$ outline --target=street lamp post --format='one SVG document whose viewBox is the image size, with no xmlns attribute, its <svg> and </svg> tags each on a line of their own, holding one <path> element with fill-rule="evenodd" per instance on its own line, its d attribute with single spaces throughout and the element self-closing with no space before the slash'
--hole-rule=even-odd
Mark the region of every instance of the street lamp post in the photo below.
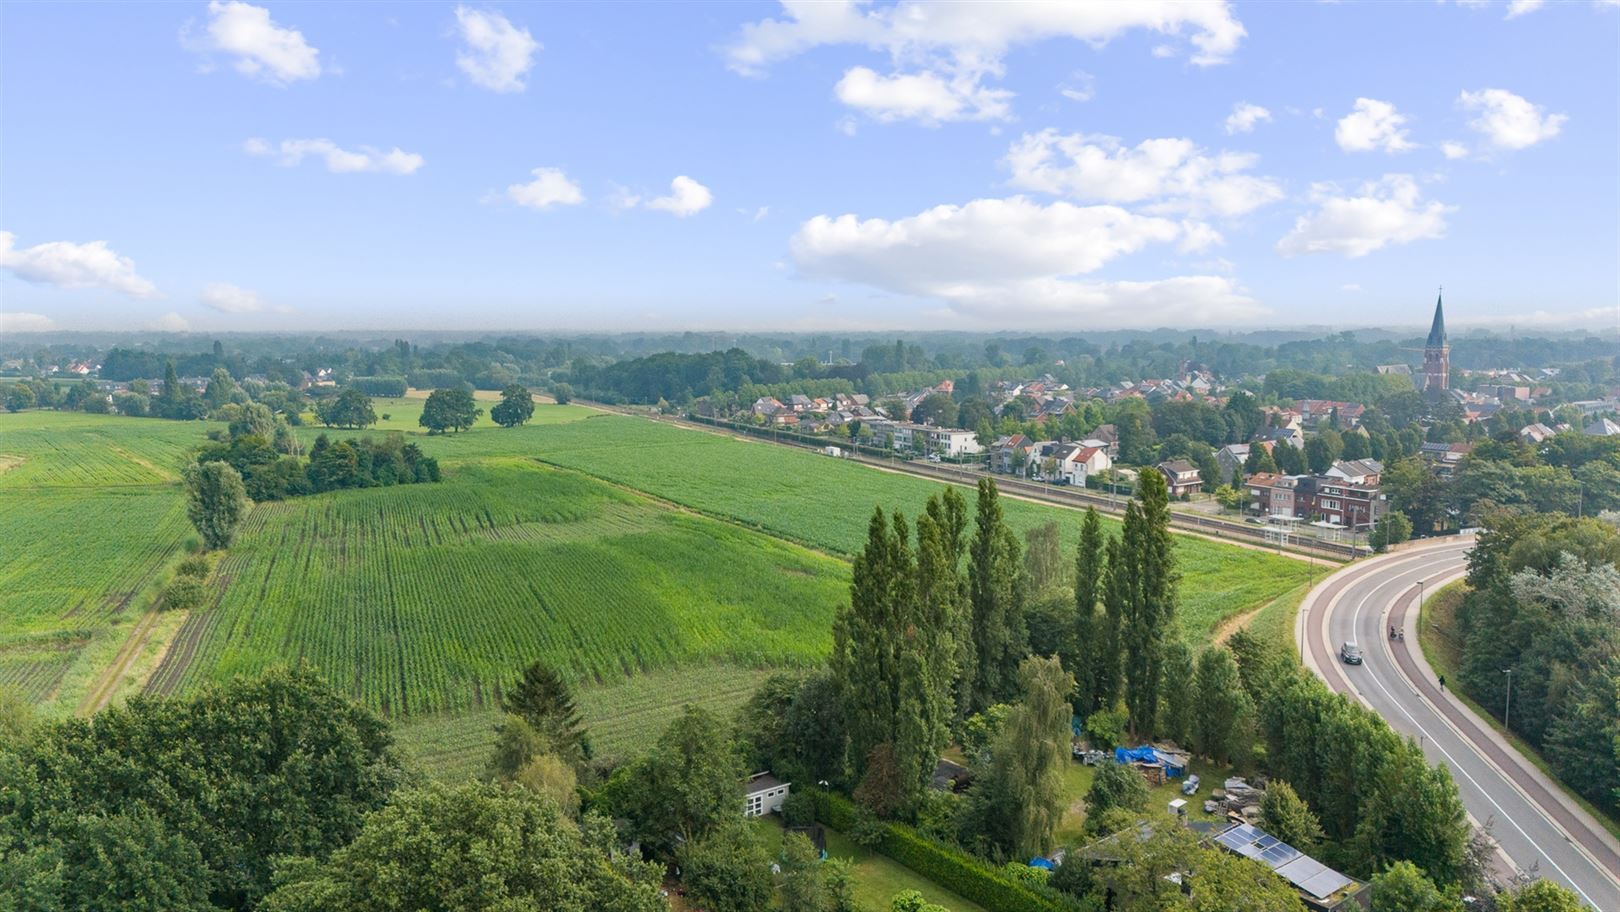
<svg viewBox="0 0 1620 912">
<path fill-rule="evenodd" d="M 1505 729 L 1509 727 L 1509 717 L 1511 705 L 1511 676 L 1513 672 L 1512 668 L 1502 669 L 1507 676 L 1507 686 L 1505 703 L 1503 724 Z"/>
</svg>

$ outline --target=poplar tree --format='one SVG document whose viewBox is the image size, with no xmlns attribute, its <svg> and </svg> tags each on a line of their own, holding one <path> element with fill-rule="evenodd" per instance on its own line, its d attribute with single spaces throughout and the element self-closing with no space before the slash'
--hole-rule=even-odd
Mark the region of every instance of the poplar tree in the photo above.
<svg viewBox="0 0 1620 912">
<path fill-rule="evenodd" d="M 979 482 L 974 538 L 970 548 L 969 577 L 971 612 L 971 635 L 977 647 L 977 668 L 973 679 L 971 709 L 976 711 L 1014 696 L 1016 668 L 1028 650 L 1024 620 L 1020 547 L 1017 538 L 1005 522 L 994 480 L 982 478 Z"/>
<path fill-rule="evenodd" d="M 1127 582 L 1131 591 L 1125 605 L 1124 634 L 1126 699 L 1132 734 L 1143 735 L 1153 731 L 1163 679 L 1164 647 L 1166 633 L 1174 622 L 1177 575 L 1175 571 L 1169 527 L 1168 488 L 1164 477 L 1156 471 L 1142 471 L 1138 492 L 1139 510 L 1127 508 L 1123 549 L 1132 571 Z"/>
<path fill-rule="evenodd" d="M 953 556 L 949 504 L 933 498 L 918 523 L 916 556 L 910 548 L 908 524 L 898 511 L 890 519 L 876 509 L 870 524 L 867 544 L 854 563 L 850 602 L 835 621 L 833 671 L 843 685 L 843 698 L 856 780 L 866 779 L 873 756 L 889 758 L 881 779 L 862 783 L 875 806 L 909 812 L 921 797 L 947 740 L 955 707 L 951 687 L 955 676 L 957 643 L 953 631 L 961 619 L 963 588 Z"/>
<path fill-rule="evenodd" d="M 1104 542 L 1099 515 L 1094 508 L 1088 507 L 1082 524 L 1076 560 L 1075 581 L 1075 598 L 1076 610 L 1073 637 L 1075 648 L 1071 666 L 1076 681 L 1075 708 L 1082 717 L 1089 716 L 1099 704 L 1097 675 L 1101 662 L 1100 652 L 1104 632 L 1102 621 L 1097 616 L 1097 608 L 1104 582 Z"/>
<path fill-rule="evenodd" d="M 1102 591 L 1103 611 L 1097 618 L 1099 625 L 1095 638 L 1094 663 L 1092 670 L 1097 709 L 1111 709 L 1119 699 L 1123 645 L 1123 627 L 1132 587 L 1132 570 L 1121 539 L 1110 537 L 1104 548 L 1106 559 Z M 1135 510 L 1134 502 L 1127 505 L 1127 519 Z"/>
</svg>

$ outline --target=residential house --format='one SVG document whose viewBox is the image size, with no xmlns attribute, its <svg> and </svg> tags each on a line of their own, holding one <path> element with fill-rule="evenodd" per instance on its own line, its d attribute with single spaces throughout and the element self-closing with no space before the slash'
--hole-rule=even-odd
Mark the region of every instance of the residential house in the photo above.
<svg viewBox="0 0 1620 912">
<path fill-rule="evenodd" d="M 1366 409 L 1362 404 L 1344 401 L 1301 399 L 1296 404 L 1302 420 L 1306 425 L 1315 426 L 1326 422 L 1336 414 L 1341 428 L 1356 427 Z"/>
<path fill-rule="evenodd" d="M 1024 474 L 1025 468 L 1034 457 L 1035 451 L 1035 442 L 1021 433 L 1002 437 L 995 441 L 991 448 L 991 471 L 1007 474 Z"/>
<path fill-rule="evenodd" d="M 1078 486 L 1085 486 L 1088 476 L 1104 471 L 1113 465 L 1104 448 L 1063 441 L 1043 445 L 1041 459 L 1043 476 L 1048 480 Z"/>
<path fill-rule="evenodd" d="M 1298 426 L 1289 426 L 1287 427 L 1275 427 L 1262 429 L 1257 436 L 1257 441 L 1272 444 L 1284 443 L 1302 450 L 1304 446 L 1304 435 Z"/>
<path fill-rule="evenodd" d="M 768 418 L 784 410 L 784 404 L 773 397 L 759 397 L 752 405 L 751 412 L 758 416 Z"/>
<path fill-rule="evenodd" d="M 1257 514 L 1277 519 L 1307 519 L 1312 514 L 1315 480 L 1308 475 L 1289 476 L 1272 473 L 1256 473 L 1247 480 L 1251 510 Z"/>
<path fill-rule="evenodd" d="M 1353 530 L 1370 529 L 1386 511 L 1386 499 L 1376 482 L 1369 484 L 1325 475 L 1316 479 L 1315 512 L 1324 523 Z"/>
<path fill-rule="evenodd" d="M 1423 443 L 1418 455 L 1436 470 L 1437 474 L 1444 478 L 1452 477 L 1461 462 L 1473 449 L 1473 445 L 1468 443 Z"/>
<path fill-rule="evenodd" d="M 800 394 L 792 394 L 789 398 L 788 406 L 796 413 L 802 413 L 810 411 L 814 408 L 814 402 L 807 396 Z"/>
<path fill-rule="evenodd" d="M 1156 468 L 1165 478 L 1171 497 L 1180 497 L 1199 491 L 1202 485 L 1200 470 L 1186 459 L 1176 459 L 1159 463 Z"/>
<path fill-rule="evenodd" d="M 1082 445 L 1093 446 L 1100 446 L 1104 448 L 1111 459 L 1118 459 L 1118 432 L 1116 426 L 1112 424 L 1102 424 L 1092 431 L 1089 437 L 1081 441 Z"/>
<path fill-rule="evenodd" d="M 1517 433 L 1520 440 L 1534 445 L 1540 444 L 1552 438 L 1556 432 L 1551 428 L 1542 423 L 1537 422 L 1526 426 Z"/>
<path fill-rule="evenodd" d="M 1220 471 L 1220 481 L 1224 484 L 1230 483 L 1235 477 L 1241 484 L 1241 476 L 1250 453 L 1250 444 L 1244 443 L 1236 443 L 1223 446 L 1216 454 L 1216 461 Z"/>
<path fill-rule="evenodd" d="M 1582 431 L 1586 436 L 1599 437 L 1607 437 L 1620 436 L 1620 423 L 1608 418 L 1599 418 L 1586 426 Z"/>
<path fill-rule="evenodd" d="M 978 442 L 975 432 L 966 429 L 944 428 L 931 425 L 905 422 L 896 424 L 895 433 L 896 449 L 925 450 L 931 454 L 954 458 L 980 453 L 984 450 Z"/>
<path fill-rule="evenodd" d="M 1379 461 L 1372 459 L 1342 460 L 1336 462 L 1324 473 L 1324 477 L 1357 484 L 1376 486 L 1380 483 L 1383 466 Z"/>
</svg>

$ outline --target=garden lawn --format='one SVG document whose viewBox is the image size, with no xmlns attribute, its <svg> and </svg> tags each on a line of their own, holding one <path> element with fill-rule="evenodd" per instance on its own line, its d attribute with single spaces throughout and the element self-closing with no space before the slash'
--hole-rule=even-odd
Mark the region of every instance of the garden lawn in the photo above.
<svg viewBox="0 0 1620 912">
<path fill-rule="evenodd" d="M 838 831 L 826 829 L 826 849 L 829 856 L 852 860 L 855 876 L 855 897 L 863 908 L 875 912 L 889 910 L 894 895 L 907 890 L 918 890 L 927 901 L 943 907 L 951 912 L 984 912 L 983 907 L 964 899 L 881 854 L 858 845 Z M 757 825 L 771 836 L 778 838 L 786 836 L 781 819 L 776 814 L 755 819 Z"/>
</svg>

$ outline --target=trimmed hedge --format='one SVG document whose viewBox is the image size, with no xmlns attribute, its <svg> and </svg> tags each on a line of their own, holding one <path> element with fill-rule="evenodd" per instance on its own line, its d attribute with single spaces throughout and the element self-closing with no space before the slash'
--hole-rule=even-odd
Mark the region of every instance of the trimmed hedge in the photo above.
<svg viewBox="0 0 1620 912">
<path fill-rule="evenodd" d="M 883 837 L 876 847 L 877 851 L 936 884 L 986 908 L 1004 912 L 1074 912 L 1080 905 L 1055 891 L 1039 891 L 959 849 L 938 843 L 901 824 L 884 823 Z M 857 812 L 853 803 L 841 796 L 820 790 L 806 790 L 814 796 L 817 821 L 834 829 L 847 833 L 855 824 Z"/>
<path fill-rule="evenodd" d="M 355 376 L 350 379 L 348 386 L 357 390 L 369 396 L 387 398 L 399 398 L 405 396 L 407 391 L 406 379 L 401 376 Z"/>
</svg>

